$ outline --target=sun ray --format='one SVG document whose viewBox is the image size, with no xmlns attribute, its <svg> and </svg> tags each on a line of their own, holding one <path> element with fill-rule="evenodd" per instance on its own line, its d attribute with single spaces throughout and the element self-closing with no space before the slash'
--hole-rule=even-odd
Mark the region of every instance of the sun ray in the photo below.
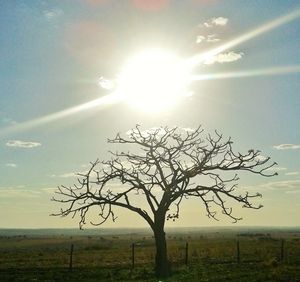
<svg viewBox="0 0 300 282">
<path fill-rule="evenodd" d="M 295 73 L 300 73 L 300 65 L 296 65 L 292 66 L 285 66 L 269 68 L 257 69 L 247 70 L 232 72 L 215 73 L 209 74 L 192 75 L 191 78 L 192 82 L 193 81 L 216 80 L 221 79 L 237 78 L 248 77 L 264 76 L 281 75 Z"/>
<path fill-rule="evenodd" d="M 115 92 L 104 97 L 99 98 L 92 101 L 54 113 L 24 122 L 8 127 L 0 129 L 0 135 L 3 135 L 30 129 L 62 119 L 93 108 L 110 105 L 124 100 L 125 98 Z M 195 66 L 201 63 L 209 58 L 226 50 L 274 29 L 280 26 L 288 23 L 300 17 L 300 9 L 297 10 L 275 19 L 234 39 L 211 50 L 194 56 L 184 61 L 183 67 L 189 69 L 189 70 Z M 300 72 L 299 66 L 289 66 L 285 67 L 281 67 L 265 69 L 252 70 L 237 72 L 219 73 L 215 74 L 195 75 L 191 76 L 191 80 L 202 80 L 221 79 L 239 77 L 247 77 L 263 75 L 276 75 Z"/>
<path fill-rule="evenodd" d="M 117 102 L 121 101 L 121 98 L 113 93 L 112 94 L 81 104 L 80 105 L 68 108 L 62 111 L 57 112 L 44 116 L 24 122 L 15 124 L 15 125 L 7 127 L 0 129 L 0 135 L 10 134 L 16 132 L 27 130 L 46 124 L 63 119 L 64 118 L 74 115 L 87 110 L 98 107 L 102 107 L 117 103 Z"/>
<path fill-rule="evenodd" d="M 274 29 L 278 27 L 294 20 L 300 17 L 300 9 L 297 10 L 275 19 L 244 34 L 243 34 L 236 38 L 211 50 L 194 56 L 188 59 L 186 63 L 191 66 L 195 66 L 202 62 L 203 62 L 212 57 L 233 47 L 242 43 Z"/>
</svg>

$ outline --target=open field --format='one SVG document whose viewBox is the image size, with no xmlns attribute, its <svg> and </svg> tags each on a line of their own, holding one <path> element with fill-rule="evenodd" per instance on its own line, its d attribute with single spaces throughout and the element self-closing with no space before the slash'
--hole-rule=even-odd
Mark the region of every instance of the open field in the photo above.
<svg viewBox="0 0 300 282">
<path fill-rule="evenodd" d="M 94 235 L 51 235 L 1 235 L 0 240 L 0 281 L 157 281 L 153 276 L 154 248 L 154 242 L 150 233 L 144 232 L 139 232 L 123 234 L 116 234 Z M 169 255 L 172 264 L 174 275 L 169 281 L 300 281 L 300 232 L 296 230 L 261 230 L 255 230 L 240 232 L 211 230 L 210 232 L 189 231 L 181 232 L 167 232 Z M 74 247 L 72 259 L 72 271 L 70 271 L 70 252 L 72 243 Z M 134 254 L 134 269 L 132 269 L 132 243 L 135 243 Z M 187 246 L 188 241 L 188 253 L 186 257 Z M 239 241 L 239 255 L 237 241 Z"/>
</svg>

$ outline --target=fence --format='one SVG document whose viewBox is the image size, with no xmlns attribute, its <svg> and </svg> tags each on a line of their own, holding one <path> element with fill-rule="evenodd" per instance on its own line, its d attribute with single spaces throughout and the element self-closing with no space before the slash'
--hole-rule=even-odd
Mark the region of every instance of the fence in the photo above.
<svg viewBox="0 0 300 282">
<path fill-rule="evenodd" d="M 227 257 L 223 252 L 223 256 L 213 256 L 209 257 L 208 255 L 200 256 L 198 254 L 198 249 L 187 241 L 183 246 L 181 241 L 177 247 L 177 252 L 179 249 L 179 256 L 175 249 L 175 253 L 178 257 L 174 257 L 174 249 L 171 248 L 170 255 L 173 261 L 172 262 L 176 264 L 180 263 L 183 264 L 188 265 L 189 262 L 193 263 L 198 262 L 202 260 L 218 263 L 234 263 L 261 262 L 265 258 L 266 260 L 271 259 L 275 262 L 283 262 L 290 263 L 291 256 L 288 255 L 288 251 L 285 247 L 285 239 L 275 240 L 274 244 L 271 251 L 268 255 L 263 258 L 261 253 L 258 257 L 256 252 L 249 254 L 249 241 L 243 240 L 243 243 L 246 250 L 245 256 L 243 259 L 243 252 L 241 247 L 240 240 L 235 241 L 235 249 L 232 247 L 234 243 L 230 246 L 227 241 L 227 246 L 223 248 L 227 248 Z M 134 269 L 136 265 L 139 265 L 147 263 L 154 263 L 154 246 L 151 247 L 153 252 L 149 257 L 148 262 L 143 256 L 139 255 L 146 250 L 148 246 L 144 247 L 142 243 L 132 243 L 128 249 L 129 258 L 128 265 L 130 260 L 131 262 L 130 268 Z M 74 244 L 71 244 L 70 252 L 69 265 L 69 270 L 72 271 L 73 266 L 73 262 Z M 295 262 L 300 260 L 300 254 L 295 257 Z M 264 244 L 258 244 L 258 248 L 261 249 L 261 245 L 266 245 Z M 191 256 L 189 254 L 191 250 Z"/>
<path fill-rule="evenodd" d="M 68 240 L 54 241 L 50 244 L 42 245 L 42 241 L 34 247 L 27 248 L 25 245 L 21 248 L 12 250 L 0 248 L 1 255 L 0 264 L 0 268 L 11 267 L 23 267 L 64 266 L 72 271 L 74 267 L 87 266 L 107 267 L 108 266 L 124 266 L 133 269 L 137 266 L 149 264 L 154 264 L 155 256 L 155 251 L 153 239 L 147 238 L 130 243 L 130 239 L 124 240 L 117 237 L 110 240 L 92 237 L 84 240 L 80 239 L 74 240 L 71 245 Z M 289 264 L 300 264 L 300 239 L 289 240 L 269 238 L 259 238 L 253 239 L 241 238 L 237 240 L 230 238 L 214 238 L 210 239 L 200 238 L 191 239 L 187 241 L 175 238 L 168 240 L 168 252 L 170 261 L 174 265 L 186 265 L 194 263 L 241 263 L 267 261 L 283 262 Z"/>
</svg>

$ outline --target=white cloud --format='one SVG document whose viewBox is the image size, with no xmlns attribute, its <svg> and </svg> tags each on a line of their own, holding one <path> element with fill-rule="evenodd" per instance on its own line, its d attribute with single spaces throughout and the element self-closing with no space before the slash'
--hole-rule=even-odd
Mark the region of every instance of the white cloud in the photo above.
<svg viewBox="0 0 300 282">
<path fill-rule="evenodd" d="M 285 175 L 290 176 L 299 175 L 300 173 L 298 172 L 288 172 L 286 173 L 285 174 Z"/>
<path fill-rule="evenodd" d="M 31 190 L 12 188 L 13 187 L 5 188 L 1 187 L 0 190 L 0 198 L 38 198 L 40 195 L 40 191 Z"/>
<path fill-rule="evenodd" d="M 84 175 L 88 172 L 86 171 L 83 171 L 79 172 L 69 172 L 61 174 L 55 174 L 49 175 L 50 177 L 57 178 L 76 178 L 81 177 L 77 174 L 84 174 Z"/>
<path fill-rule="evenodd" d="M 203 23 L 204 24 L 199 26 L 203 26 L 207 28 L 210 28 L 214 26 L 223 26 L 227 25 L 228 22 L 228 18 L 222 17 L 218 17 L 216 18 L 214 17 Z"/>
<path fill-rule="evenodd" d="M 58 176 L 58 177 L 65 178 L 76 177 L 76 173 L 72 172 L 68 173 L 65 173 Z"/>
<path fill-rule="evenodd" d="M 198 35 L 196 39 L 196 43 L 198 44 L 201 43 L 206 40 L 206 37 L 202 35 Z"/>
<path fill-rule="evenodd" d="M 295 149 L 300 149 L 300 144 L 282 144 L 278 145 L 274 145 L 273 148 L 278 150 L 282 150 Z"/>
<path fill-rule="evenodd" d="M 193 133 L 191 132 L 195 132 L 195 129 L 187 127 L 185 128 L 181 128 L 183 131 Z"/>
<path fill-rule="evenodd" d="M 18 166 L 14 163 L 6 163 L 5 166 L 8 167 L 15 168 Z"/>
<path fill-rule="evenodd" d="M 220 40 L 221 39 L 217 38 L 215 34 L 210 34 L 212 35 L 208 35 L 207 38 L 207 42 L 214 43 L 215 42 L 219 42 Z"/>
<path fill-rule="evenodd" d="M 283 190 L 281 189 L 288 190 L 286 189 L 290 190 L 299 189 L 300 185 L 300 180 L 282 180 L 284 181 L 269 182 L 265 184 L 260 185 L 260 187 L 272 189 L 278 189 Z"/>
<path fill-rule="evenodd" d="M 37 142 L 27 141 L 15 140 L 11 140 L 6 143 L 6 146 L 10 147 L 27 148 L 32 148 L 41 146 L 41 143 Z"/>
<path fill-rule="evenodd" d="M 215 36 L 217 35 L 215 34 L 211 34 L 206 36 L 202 35 L 198 35 L 196 39 L 196 43 L 199 44 L 203 42 L 213 43 L 218 42 L 221 40 Z"/>
<path fill-rule="evenodd" d="M 216 17 L 218 18 L 213 18 L 211 19 L 211 23 L 218 26 L 225 26 L 228 22 L 228 18 L 222 17 Z"/>
<path fill-rule="evenodd" d="M 239 52 L 241 53 L 237 53 L 233 51 L 229 51 L 231 52 L 224 53 L 220 53 L 207 59 L 205 59 L 207 60 L 203 63 L 208 65 L 216 63 L 224 63 L 233 62 L 238 60 L 241 59 L 244 54 L 245 53 Z"/>
<path fill-rule="evenodd" d="M 212 27 L 213 25 L 212 24 L 208 22 L 204 22 L 203 25 L 206 27 Z"/>
<path fill-rule="evenodd" d="M 56 188 L 51 187 L 47 188 L 42 188 L 41 190 L 45 192 L 46 193 L 52 194 L 58 189 Z"/>
<path fill-rule="evenodd" d="M 68 172 L 70 173 L 66 173 L 58 175 L 54 174 L 50 175 L 50 177 L 54 177 L 57 178 L 55 177 L 63 178 L 67 178 L 76 177 L 76 173 L 72 172 Z"/>
<path fill-rule="evenodd" d="M 278 166 L 274 166 L 269 168 L 266 170 L 271 171 L 280 171 L 287 170 L 287 168 L 283 167 L 278 167 L 280 166 L 276 167 Z"/>
<path fill-rule="evenodd" d="M 291 191 L 286 191 L 287 194 L 296 194 L 300 193 L 300 190 L 289 190 Z"/>
<path fill-rule="evenodd" d="M 252 190 L 259 191 L 263 192 L 272 190 L 273 191 L 280 191 L 286 193 L 287 191 L 291 191 L 287 193 L 299 193 L 297 192 L 290 192 L 293 191 L 300 191 L 300 179 L 295 179 L 297 180 L 286 180 L 263 183 L 258 185 L 250 186 L 246 186 L 242 188 L 247 189 L 248 189 L 248 191 Z"/>
<path fill-rule="evenodd" d="M 259 156 L 255 157 L 255 160 L 261 162 L 266 160 L 267 158 L 268 157 L 261 155 L 257 155 Z"/>
<path fill-rule="evenodd" d="M 59 17 L 63 15 L 65 13 L 60 9 L 50 9 L 52 10 L 47 10 L 43 11 L 43 15 L 45 16 L 47 20 L 51 20 Z"/>
<path fill-rule="evenodd" d="M 99 79 L 99 83 L 100 87 L 106 90 L 110 90 L 114 88 L 114 84 L 113 81 L 106 79 L 105 78 L 101 76 Z"/>
</svg>

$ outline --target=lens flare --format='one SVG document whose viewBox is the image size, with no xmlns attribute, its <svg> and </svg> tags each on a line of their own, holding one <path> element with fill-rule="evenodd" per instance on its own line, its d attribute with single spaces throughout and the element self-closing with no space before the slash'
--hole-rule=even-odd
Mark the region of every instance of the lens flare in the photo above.
<svg viewBox="0 0 300 282">
<path fill-rule="evenodd" d="M 21 131 L 27 130 L 46 124 L 77 114 L 97 107 L 102 107 L 110 105 L 116 103 L 120 101 L 119 97 L 113 93 L 109 95 L 93 100 L 83 104 L 76 106 L 48 115 L 25 122 L 16 124 L 12 126 L 0 129 L 0 135 L 3 135 Z"/>
<path fill-rule="evenodd" d="M 216 80 L 221 79 L 238 78 L 249 77 L 264 76 L 281 75 L 295 73 L 299 73 L 300 71 L 300 65 L 295 65 L 297 66 L 287 66 L 268 68 L 260 69 L 248 70 L 233 72 L 216 73 L 208 74 L 192 75 L 191 78 L 192 81 Z"/>
<path fill-rule="evenodd" d="M 294 20 L 300 17 L 300 9 L 298 9 L 286 15 L 285 15 L 265 24 L 244 34 L 238 37 L 207 52 L 202 53 L 195 56 L 187 60 L 187 64 L 195 66 L 222 52 L 242 43 L 274 29 L 278 27 Z"/>
<path fill-rule="evenodd" d="M 158 80 L 165 91 L 160 93 L 170 92 L 174 88 L 167 86 L 166 81 L 173 82 L 177 90 L 179 85 L 179 89 L 183 90 L 187 83 L 194 80 L 205 80 L 220 79 L 240 77 L 248 77 L 266 75 L 276 75 L 300 72 L 300 66 L 288 66 L 265 69 L 248 70 L 246 71 L 221 73 L 212 74 L 190 75 L 188 80 L 187 78 L 182 79 L 182 73 L 177 73 L 178 68 L 172 69 L 172 63 L 164 69 L 166 72 L 170 72 L 165 80 Z M 0 135 L 2 135 L 30 129 L 68 117 L 97 107 L 110 105 L 127 100 L 119 93 L 114 92 L 111 94 L 89 102 L 38 118 L 8 127 L 0 129 Z M 269 22 L 238 37 L 220 46 L 209 51 L 194 56 L 184 61 L 181 65 L 184 70 L 190 70 L 197 65 L 222 52 L 272 30 L 290 22 L 300 17 L 300 8 L 294 11 Z M 133 92 L 137 93 L 136 90 L 143 90 L 136 88 L 140 83 L 139 81 L 128 88 L 133 88 Z M 157 96 L 157 102 L 153 106 L 159 108 L 160 104 L 160 97 Z M 149 84 L 152 90 L 158 90 Z M 170 101 L 170 97 L 165 101 Z M 135 98 L 130 100 L 134 102 Z M 152 100 L 147 98 L 148 102 Z M 137 70 L 136 74 L 140 75 Z M 123 84 L 128 86 L 126 83 Z M 178 81 L 180 82 L 178 86 Z"/>
</svg>

